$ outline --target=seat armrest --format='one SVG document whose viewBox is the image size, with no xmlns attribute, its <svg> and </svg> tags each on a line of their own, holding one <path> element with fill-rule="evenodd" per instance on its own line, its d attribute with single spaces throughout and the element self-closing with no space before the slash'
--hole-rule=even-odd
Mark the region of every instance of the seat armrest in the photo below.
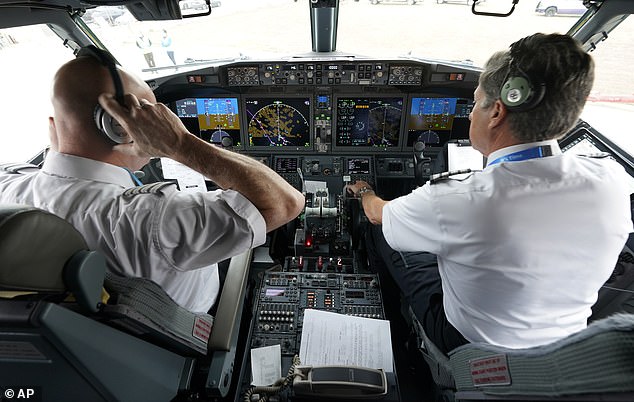
<svg viewBox="0 0 634 402">
<path fill-rule="evenodd" d="M 208 350 L 229 351 L 231 347 L 232 334 L 239 329 L 236 324 L 238 321 L 238 315 L 241 315 L 246 294 L 246 285 L 248 278 L 250 264 L 253 250 L 250 249 L 245 252 L 231 259 L 220 297 L 216 314 L 208 345 Z"/>
</svg>

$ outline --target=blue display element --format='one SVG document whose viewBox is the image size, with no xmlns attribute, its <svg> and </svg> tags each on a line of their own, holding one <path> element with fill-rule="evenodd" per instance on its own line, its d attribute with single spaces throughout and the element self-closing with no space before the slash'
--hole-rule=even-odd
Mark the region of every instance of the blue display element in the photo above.
<svg viewBox="0 0 634 402">
<path fill-rule="evenodd" d="M 455 114 L 456 110 L 457 98 L 413 98 L 410 113 L 412 115 L 432 115 Z"/>
<path fill-rule="evenodd" d="M 238 114 L 238 99 L 233 97 L 231 98 L 197 98 L 196 101 L 197 115 L 233 115 Z"/>
</svg>

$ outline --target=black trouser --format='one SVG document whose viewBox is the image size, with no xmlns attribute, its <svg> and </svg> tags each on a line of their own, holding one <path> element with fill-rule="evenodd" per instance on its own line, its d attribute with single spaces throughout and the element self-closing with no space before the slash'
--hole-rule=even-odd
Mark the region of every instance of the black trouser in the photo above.
<svg viewBox="0 0 634 402">
<path fill-rule="evenodd" d="M 371 266 L 379 275 L 383 289 L 387 290 L 384 294 L 384 304 L 394 303 L 394 289 L 401 293 L 422 325 L 429 339 L 442 351 L 446 353 L 455 348 L 469 342 L 448 321 L 444 310 L 442 289 L 436 255 L 424 252 L 397 252 L 388 245 L 383 235 L 381 226 L 369 225 L 366 232 L 366 242 L 368 257 Z"/>
</svg>

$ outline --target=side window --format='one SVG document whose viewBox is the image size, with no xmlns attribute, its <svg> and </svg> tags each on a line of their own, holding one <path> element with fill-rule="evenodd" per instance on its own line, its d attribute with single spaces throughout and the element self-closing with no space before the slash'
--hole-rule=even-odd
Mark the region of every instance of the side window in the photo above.
<svg viewBox="0 0 634 402">
<path fill-rule="evenodd" d="M 595 61 L 595 80 L 592 92 L 581 117 L 595 128 L 630 154 L 634 154 L 634 137 L 629 127 L 634 119 L 634 82 L 631 78 L 631 67 L 634 62 L 634 46 L 631 40 L 634 36 L 634 20 L 631 16 L 623 22 L 611 33 L 606 41 L 598 45 L 597 49 L 590 53 Z"/>
<path fill-rule="evenodd" d="M 30 26 L 0 30 L 0 98 L 0 135 L 2 142 L 0 149 L 0 163 L 15 162 L 24 162 L 34 156 L 49 144 L 48 131 L 48 118 L 52 113 L 50 94 L 52 79 L 57 68 L 73 57 L 72 51 L 62 45 L 62 40 L 45 25 Z"/>
</svg>

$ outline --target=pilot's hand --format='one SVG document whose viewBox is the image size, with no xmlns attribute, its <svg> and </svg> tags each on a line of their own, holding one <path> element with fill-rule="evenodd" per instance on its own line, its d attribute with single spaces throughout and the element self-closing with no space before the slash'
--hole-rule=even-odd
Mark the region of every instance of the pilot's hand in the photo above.
<svg viewBox="0 0 634 402">
<path fill-rule="evenodd" d="M 152 103 L 145 99 L 138 99 L 134 94 L 126 94 L 124 98 L 125 107 L 119 104 L 111 94 L 101 94 L 98 101 L 108 113 L 117 120 L 132 139 L 132 143 L 116 145 L 115 149 L 130 155 L 142 157 L 151 157 L 172 156 L 178 149 L 181 138 L 186 135 L 191 135 L 180 120 L 168 107 L 161 103 Z"/>
<path fill-rule="evenodd" d="M 359 198 L 359 193 L 363 188 L 367 189 L 364 191 L 372 190 L 372 187 L 366 182 L 362 180 L 360 180 L 353 183 L 346 185 L 346 192 L 356 198 Z"/>
</svg>

